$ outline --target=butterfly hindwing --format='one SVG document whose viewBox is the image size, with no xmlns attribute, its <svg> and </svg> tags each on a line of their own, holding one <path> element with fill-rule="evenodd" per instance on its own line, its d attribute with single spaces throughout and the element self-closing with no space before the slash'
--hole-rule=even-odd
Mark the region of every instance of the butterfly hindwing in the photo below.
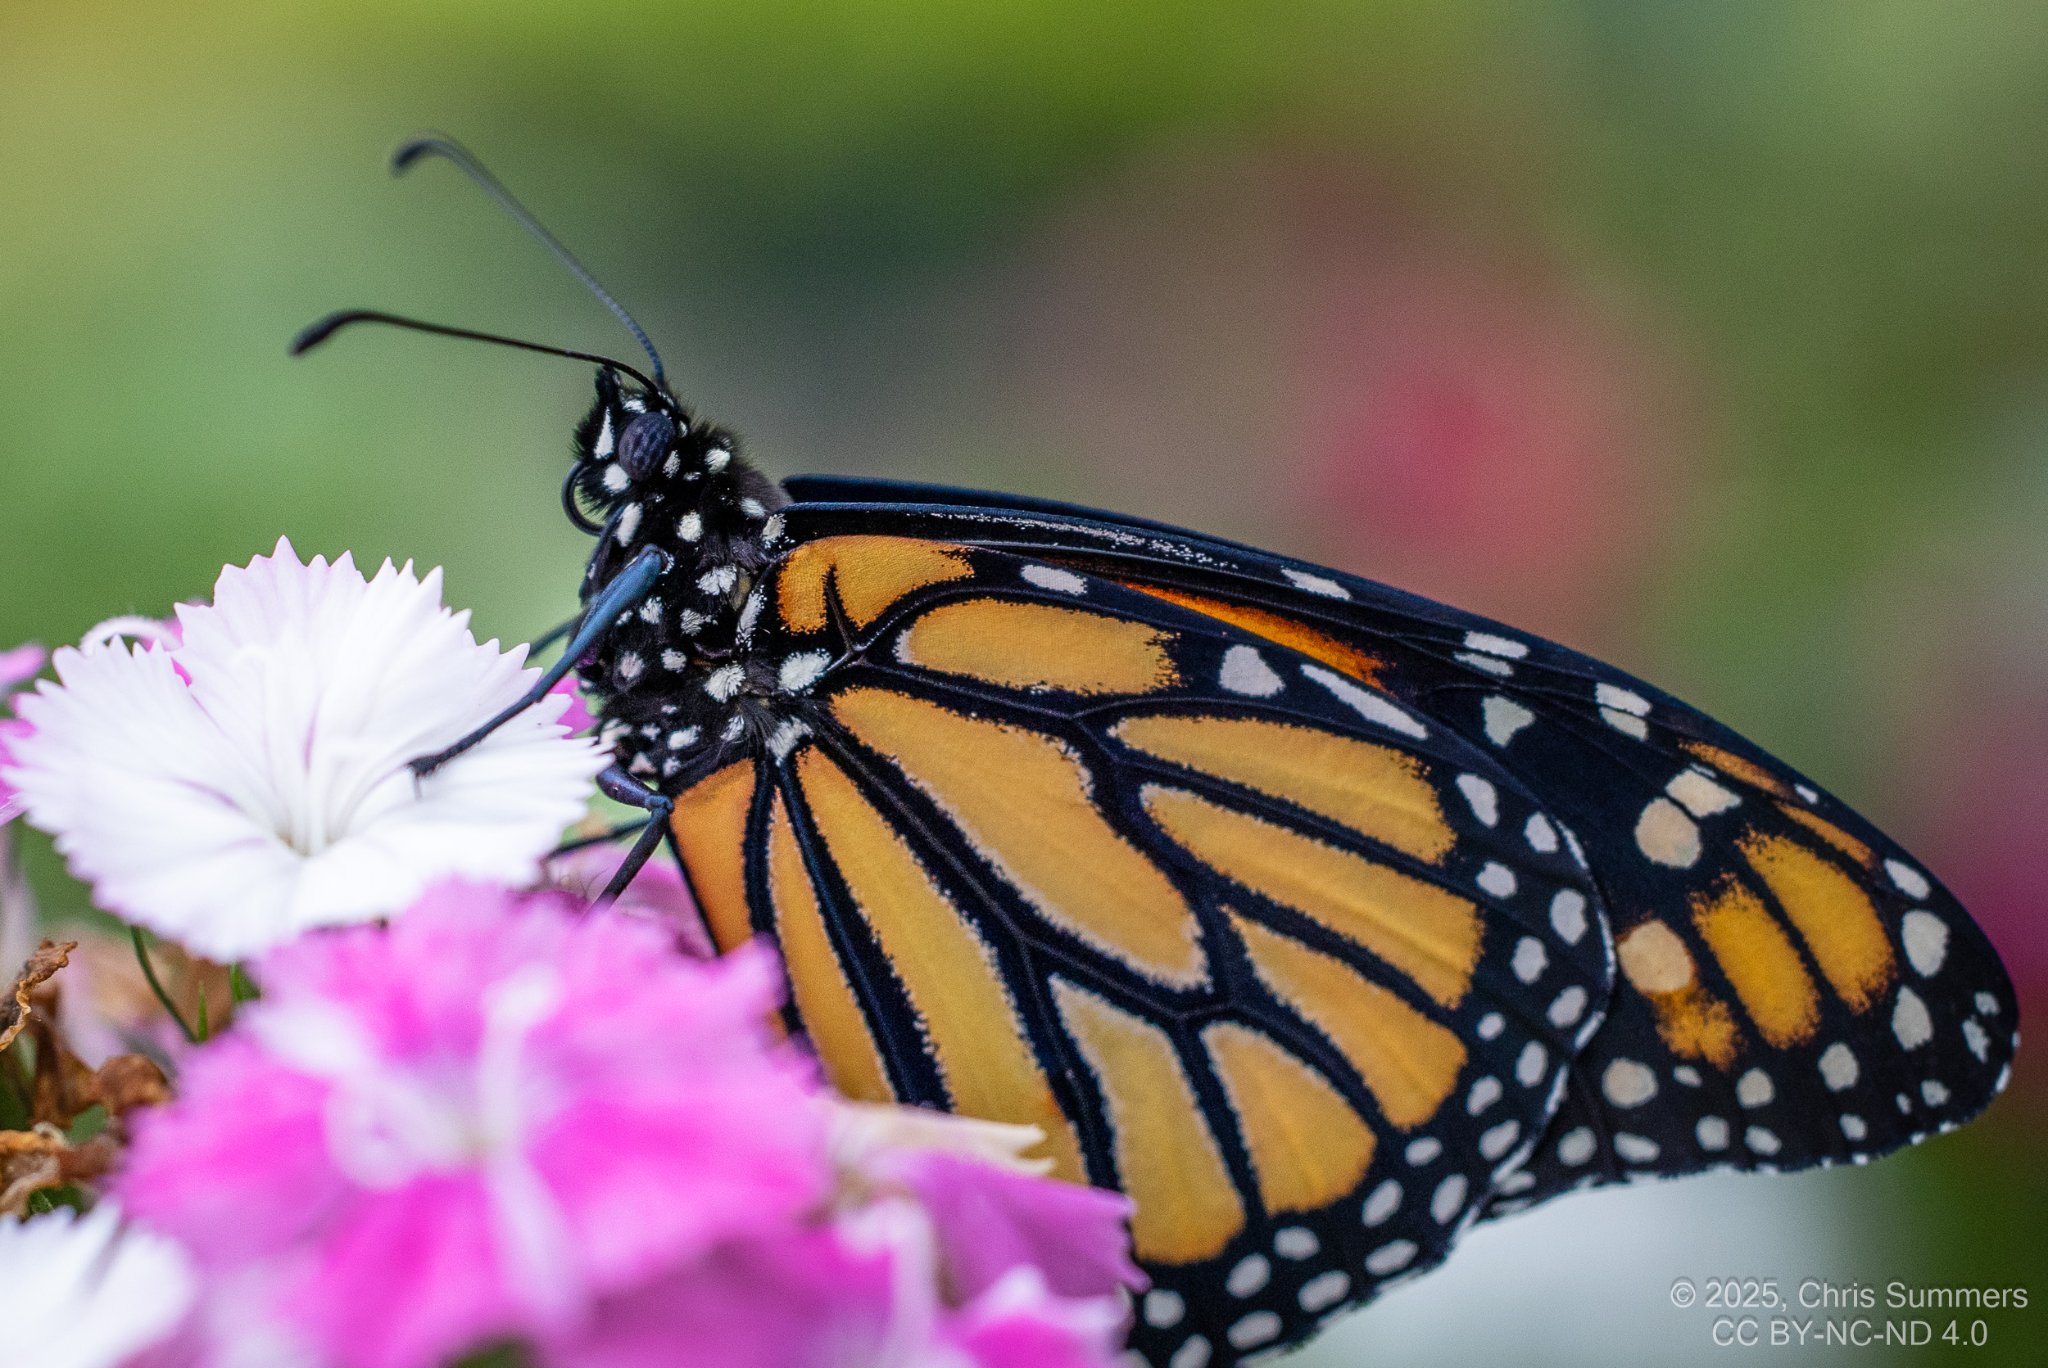
<svg viewBox="0 0 2048 1368">
<path fill-rule="evenodd" d="M 1051 504 L 995 504 L 986 496 L 843 481 L 799 481 L 795 518 L 814 536 L 847 524 L 1003 547 L 1130 583 L 1273 640 L 1304 639 L 1372 661 L 1378 683 L 1416 715 L 1491 752 L 1574 837 L 1593 870 L 1620 962 L 1613 1008 L 1574 1066 L 1569 1097 L 1544 1142 L 1498 1200 L 1503 1210 L 1588 1182 L 1716 1167 L 1788 1168 L 1878 1155 L 1974 1116 L 2004 1084 L 2016 1039 L 2016 1000 L 1993 948 L 1952 897 L 1907 854 L 1840 803 L 1713 720 L 1640 681 L 1565 648 L 1383 585 L 1168 528 Z"/>
<path fill-rule="evenodd" d="M 1299 1338 L 1324 1316 L 1436 1261 L 1524 1160 L 1561 1102 L 1566 1065 L 1601 1019 L 1614 973 L 1593 886 L 1541 804 L 1481 747 L 1418 716 L 1374 683 L 1369 665 L 1305 639 L 1295 647 L 1111 580 L 1034 558 L 920 539 L 850 535 L 807 538 L 763 581 L 754 647 L 806 679 L 797 716 L 779 721 L 755 760 L 735 760 L 682 795 L 675 830 L 720 940 L 771 932 L 784 948 L 796 1011 L 842 1089 L 1041 1127 L 1056 1172 L 1122 1188 L 1135 1199 L 1134 1244 L 1155 1285 L 1142 1301 L 1134 1345 L 1160 1363 L 1235 1355 Z"/>
</svg>

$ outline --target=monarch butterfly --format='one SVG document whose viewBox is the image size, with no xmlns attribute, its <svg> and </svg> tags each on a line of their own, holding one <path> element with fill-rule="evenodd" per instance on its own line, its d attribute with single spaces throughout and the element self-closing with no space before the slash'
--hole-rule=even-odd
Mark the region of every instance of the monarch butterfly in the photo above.
<svg viewBox="0 0 2048 1368">
<path fill-rule="evenodd" d="M 1869 1159 L 1971 1118 L 2005 1085 L 2018 1034 L 2012 986 L 1986 937 L 1930 874 L 1858 815 L 1734 733 L 1647 684 L 1548 641 L 1367 580 L 1140 519 L 988 493 L 833 477 L 768 481 L 741 458 L 736 438 L 678 403 L 647 334 L 478 162 L 445 138 L 401 147 L 397 168 L 434 154 L 454 161 L 538 236 L 633 331 L 651 367 L 370 311 L 333 314 L 299 336 L 295 353 L 365 320 L 567 356 L 599 366 L 562 495 L 568 515 L 597 539 L 568 646 L 528 702 L 577 669 L 615 757 L 604 790 L 650 812 L 612 891 L 667 841 L 722 947 L 772 936 L 790 979 L 790 1014 L 841 1091 L 1041 1127 L 1039 1153 L 1062 1177 L 1120 1188 L 1134 1200 L 1133 1244 L 1154 1283 L 1137 1304 L 1131 1347 L 1161 1368 L 1202 1368 L 1300 1341 L 1331 1316 L 1440 1261 L 1466 1226 L 1590 1184 L 1727 1167 L 1768 1171 Z M 427 771 L 490 729 L 414 766 Z"/>
</svg>

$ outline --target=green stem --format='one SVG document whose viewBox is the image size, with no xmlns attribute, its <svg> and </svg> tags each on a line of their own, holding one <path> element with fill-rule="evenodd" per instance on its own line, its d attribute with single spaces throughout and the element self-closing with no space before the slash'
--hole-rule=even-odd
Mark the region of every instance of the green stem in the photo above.
<svg viewBox="0 0 2048 1368">
<path fill-rule="evenodd" d="M 131 928 L 132 939 L 137 958 L 148 985 L 189 1043 L 200 1044 L 204 1038 L 188 1024 L 159 979 L 148 953 L 142 928 L 138 926 Z"/>
</svg>

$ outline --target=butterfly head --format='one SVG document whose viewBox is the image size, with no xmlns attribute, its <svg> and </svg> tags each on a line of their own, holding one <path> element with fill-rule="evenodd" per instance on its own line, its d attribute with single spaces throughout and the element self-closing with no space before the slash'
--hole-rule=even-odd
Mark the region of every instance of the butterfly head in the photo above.
<svg viewBox="0 0 2048 1368">
<path fill-rule="evenodd" d="M 586 503 L 604 508 L 643 491 L 656 480 L 671 481 L 683 476 L 684 446 L 691 434 L 690 420 L 673 398 L 660 389 L 623 382 L 618 371 L 602 366 L 597 373 L 595 399 L 575 435 L 576 464 L 570 475 L 577 493 Z"/>
</svg>

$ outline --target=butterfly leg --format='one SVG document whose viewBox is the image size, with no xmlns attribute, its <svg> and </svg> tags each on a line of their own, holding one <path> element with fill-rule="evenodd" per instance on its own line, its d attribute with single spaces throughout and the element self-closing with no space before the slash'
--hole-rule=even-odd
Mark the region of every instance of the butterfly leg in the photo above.
<svg viewBox="0 0 2048 1368">
<path fill-rule="evenodd" d="M 565 841 L 550 852 L 549 859 L 557 858 L 592 846 L 611 843 L 625 836 L 637 836 L 648 824 L 649 819 L 644 818 L 614 826 L 602 832 Z"/>
<path fill-rule="evenodd" d="M 672 565 L 671 557 L 657 548 L 649 547 L 641 551 L 589 605 L 567 647 L 528 692 L 490 720 L 442 751 L 413 759 L 408 765 L 416 777 L 423 778 L 475 745 L 518 714 L 542 700 L 612 626 L 634 609 Z"/>
<path fill-rule="evenodd" d="M 674 806 L 672 799 L 648 787 L 632 776 L 621 766 L 614 764 L 598 775 L 597 782 L 602 793 L 618 802 L 647 811 L 649 818 L 618 870 L 597 901 L 607 905 L 618 897 L 648 860 L 668 829 L 668 820 Z"/>
</svg>

